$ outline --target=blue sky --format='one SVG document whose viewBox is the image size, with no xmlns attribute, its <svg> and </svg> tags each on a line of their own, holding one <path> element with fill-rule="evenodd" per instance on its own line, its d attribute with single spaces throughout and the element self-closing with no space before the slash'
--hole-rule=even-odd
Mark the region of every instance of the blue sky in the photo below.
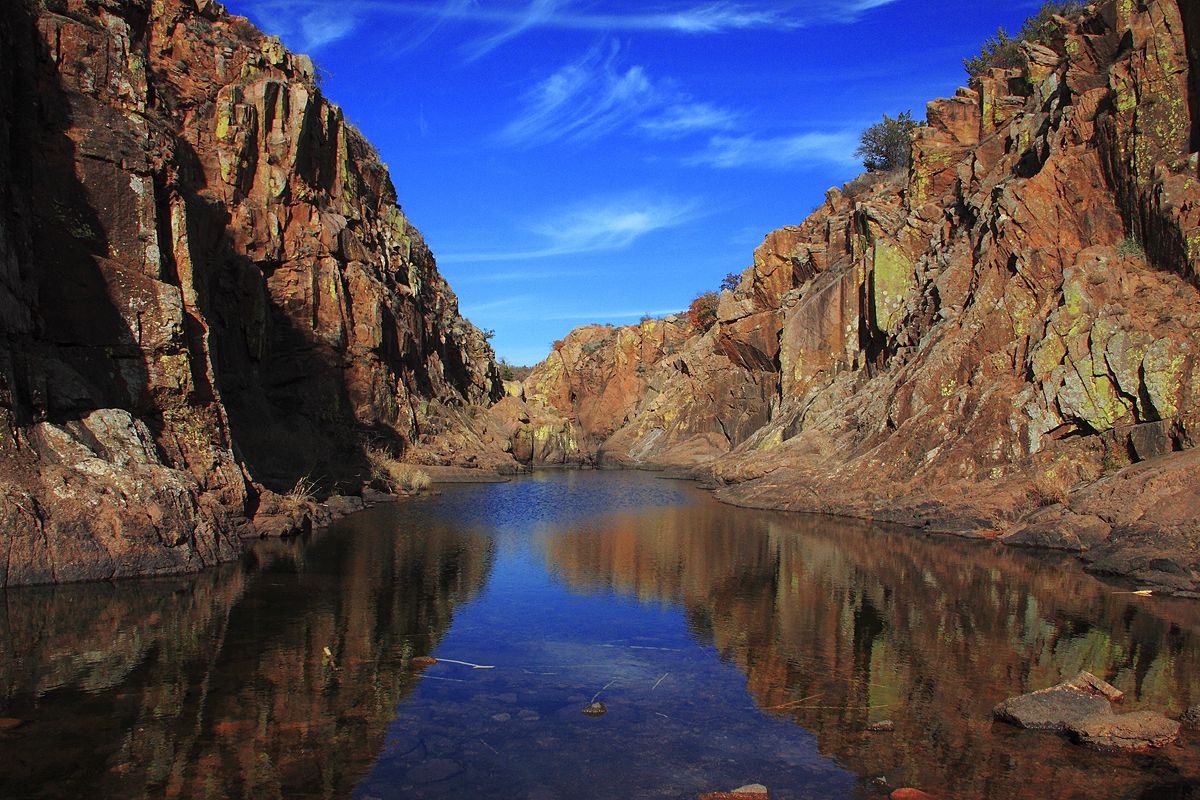
<svg viewBox="0 0 1200 800">
<path fill-rule="evenodd" d="M 570 328 L 587 323 L 623 324 L 684 309 L 693 297 L 752 264 L 752 251 L 771 229 L 801 222 L 823 199 L 824 192 L 862 172 L 853 155 L 859 132 L 882 116 L 910 109 L 922 120 L 927 100 L 952 94 L 965 78 L 961 63 L 1001 24 L 1014 31 L 1041 3 L 947 0 L 646 0 L 228 0 L 227 7 L 280 37 L 292 50 L 310 53 L 324 74 L 324 91 L 378 148 L 390 170 L 404 211 L 426 237 L 466 316 L 494 334 L 496 354 L 515 364 L 535 364 Z"/>
</svg>

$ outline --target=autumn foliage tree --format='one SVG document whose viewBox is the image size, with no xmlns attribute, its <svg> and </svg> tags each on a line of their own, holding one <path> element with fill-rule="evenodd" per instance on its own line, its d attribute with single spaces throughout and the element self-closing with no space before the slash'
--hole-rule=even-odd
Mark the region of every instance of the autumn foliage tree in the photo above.
<svg viewBox="0 0 1200 800">
<path fill-rule="evenodd" d="M 693 328 L 699 332 L 708 331 L 717 321 L 717 308 L 719 300 L 717 293 L 710 291 L 701 294 L 692 301 L 688 310 L 688 318 Z"/>
</svg>

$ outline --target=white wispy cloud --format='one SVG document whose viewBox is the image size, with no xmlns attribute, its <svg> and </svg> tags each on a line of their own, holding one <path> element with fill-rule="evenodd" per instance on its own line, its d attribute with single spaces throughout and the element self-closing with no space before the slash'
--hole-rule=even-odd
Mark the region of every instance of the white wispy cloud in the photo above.
<svg viewBox="0 0 1200 800">
<path fill-rule="evenodd" d="M 808 132 L 782 136 L 762 137 L 754 134 L 713 136 L 704 150 L 687 159 L 685 163 L 725 169 L 743 167 L 786 168 L 815 163 L 828 163 L 851 166 L 859 163 L 853 154 L 858 145 L 858 135 L 847 132 Z"/>
<path fill-rule="evenodd" d="M 520 295 L 501 298 L 481 303 L 470 303 L 460 302 L 460 312 L 467 317 L 498 311 L 528 304 L 532 299 L 526 295 Z"/>
<path fill-rule="evenodd" d="M 582 57 L 558 69 L 525 94 L 522 111 L 498 133 L 497 140 L 502 144 L 513 146 L 530 146 L 561 140 L 582 142 L 594 140 L 618 130 L 631 130 L 659 139 L 676 139 L 697 133 L 730 129 L 740 115 L 709 103 L 700 102 L 676 88 L 672 81 L 653 79 L 642 65 L 623 65 L 621 47 L 615 43 L 593 47 Z"/>
<path fill-rule="evenodd" d="M 527 145 L 560 139 L 586 141 L 605 135 L 661 103 L 661 90 L 656 87 L 641 66 L 624 67 L 619 63 L 620 47 L 614 43 L 606 47 L 595 47 L 582 58 L 559 69 L 532 88 L 524 98 L 525 107 L 521 114 L 501 130 L 498 138 L 504 144 Z"/>
<path fill-rule="evenodd" d="M 298 20 L 299 31 L 308 49 L 316 50 L 325 45 L 346 37 L 353 32 L 357 24 L 356 18 L 351 14 L 330 14 L 325 11 L 318 11 L 314 10 L 300 16 Z"/>
<path fill-rule="evenodd" d="M 447 253 L 439 256 L 439 262 L 445 264 L 520 261 L 567 255 L 620 249 L 653 232 L 683 225 L 698 218 L 701 207 L 700 201 L 665 197 L 652 197 L 636 194 L 618 198 L 595 201 L 555 214 L 528 227 L 538 240 L 535 247 L 453 254 Z"/>
<path fill-rule="evenodd" d="M 741 115 L 705 102 L 679 102 L 668 107 L 658 114 L 639 123 L 638 128 L 655 138 L 668 139 L 677 139 L 696 133 L 707 131 L 730 130 L 736 127 Z"/>
<path fill-rule="evenodd" d="M 760 2 L 752 4 L 723 1 L 701 3 L 681 2 L 655 10 L 612 11 L 598 10 L 596 4 L 570 0 L 527 0 L 517 3 L 494 0 L 443 0 L 439 2 L 418 2 L 406 0 L 244 0 L 260 21 L 274 32 L 292 36 L 292 44 L 302 49 L 316 49 L 349 34 L 349 29 L 369 15 L 385 15 L 412 20 L 417 24 L 395 47 L 406 50 L 428 38 L 435 30 L 449 23 L 464 23 L 496 29 L 465 46 L 469 58 L 477 58 L 529 31 L 539 29 L 609 32 L 656 32 L 697 36 L 749 30 L 790 30 L 821 22 L 852 22 L 871 10 L 898 0 L 824 0 L 820 2 Z M 330 23 L 309 39 L 302 24 L 295 24 L 310 14 L 337 21 L 337 28 Z"/>
<path fill-rule="evenodd" d="M 534 280 L 541 281 L 594 276 L 602 273 L 598 270 L 558 267 L 552 268 L 492 270 L 486 271 L 466 271 L 454 276 L 454 286 L 471 283 L 493 283 L 529 281 Z M 445 259 L 440 259 L 440 263 L 445 263 Z M 476 263 L 463 261 L 459 263 Z"/>
</svg>

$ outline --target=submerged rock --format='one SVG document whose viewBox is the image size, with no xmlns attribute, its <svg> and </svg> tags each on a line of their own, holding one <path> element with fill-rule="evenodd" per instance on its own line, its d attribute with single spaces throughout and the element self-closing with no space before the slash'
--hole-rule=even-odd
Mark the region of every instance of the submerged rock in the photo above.
<svg viewBox="0 0 1200 800">
<path fill-rule="evenodd" d="M 1183 726 L 1192 729 L 1200 729 L 1200 705 L 1194 705 L 1187 709 L 1179 720 Z"/>
<path fill-rule="evenodd" d="M 597 717 L 607 713 L 607 708 L 604 703 L 596 701 L 590 704 L 582 710 L 582 713 L 589 716 Z"/>
<path fill-rule="evenodd" d="M 1137 711 L 1118 715 L 1109 713 L 1089 717 L 1070 726 L 1070 733 L 1075 740 L 1082 744 L 1102 749 L 1140 750 L 1163 746 L 1177 740 L 1182 725 L 1157 712 L 1149 711 Z"/>
<path fill-rule="evenodd" d="M 699 800 L 769 800 L 769 790 L 764 785 L 755 783 L 743 786 L 728 792 L 712 792 L 699 795 Z"/>
</svg>

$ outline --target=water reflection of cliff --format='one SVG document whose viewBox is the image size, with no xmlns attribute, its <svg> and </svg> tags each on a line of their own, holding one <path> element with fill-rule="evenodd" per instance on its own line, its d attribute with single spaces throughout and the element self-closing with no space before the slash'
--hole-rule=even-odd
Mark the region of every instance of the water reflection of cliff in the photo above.
<svg viewBox="0 0 1200 800">
<path fill-rule="evenodd" d="M 776 515 L 745 514 L 708 504 L 647 515 L 614 515 L 589 527 L 545 536 L 544 550 L 551 569 L 579 591 L 614 590 L 648 601 L 682 603 L 697 637 L 712 644 L 747 675 L 748 689 L 764 712 L 789 717 L 816 734 L 822 749 L 868 778 L 879 775 L 955 798 L 1127 796 L 1159 786 L 1200 775 L 1194 747 L 1174 748 L 1151 757 L 1110 756 L 1086 751 L 1048 735 L 1018 731 L 990 722 L 989 709 L 1003 697 L 1049 685 L 1084 668 L 1106 677 L 1129 694 L 1125 706 L 1179 710 L 1200 700 L 1200 611 L 1194 604 L 1124 595 L 1063 562 L 977 545 L 882 533 L 865 523 Z M 865 734 L 867 723 L 887 718 L 897 722 L 895 734 Z"/>
<path fill-rule="evenodd" d="M 31 720 L 0 742 L 6 765 L 0 772 L 0 797 L 274 797 L 347 796 L 381 749 L 384 730 L 398 703 L 414 685 L 411 657 L 428 652 L 448 628 L 455 607 L 479 592 L 491 567 L 491 551 L 485 540 L 446 528 L 428 527 L 415 536 L 394 531 L 383 513 L 354 519 L 354 529 L 325 536 L 309 548 L 282 546 L 260 570 L 231 569 L 187 578 L 0 592 L 8 613 L 0 618 L 0 715 Z M 322 652 L 329 647 L 336 669 Z"/>
</svg>

